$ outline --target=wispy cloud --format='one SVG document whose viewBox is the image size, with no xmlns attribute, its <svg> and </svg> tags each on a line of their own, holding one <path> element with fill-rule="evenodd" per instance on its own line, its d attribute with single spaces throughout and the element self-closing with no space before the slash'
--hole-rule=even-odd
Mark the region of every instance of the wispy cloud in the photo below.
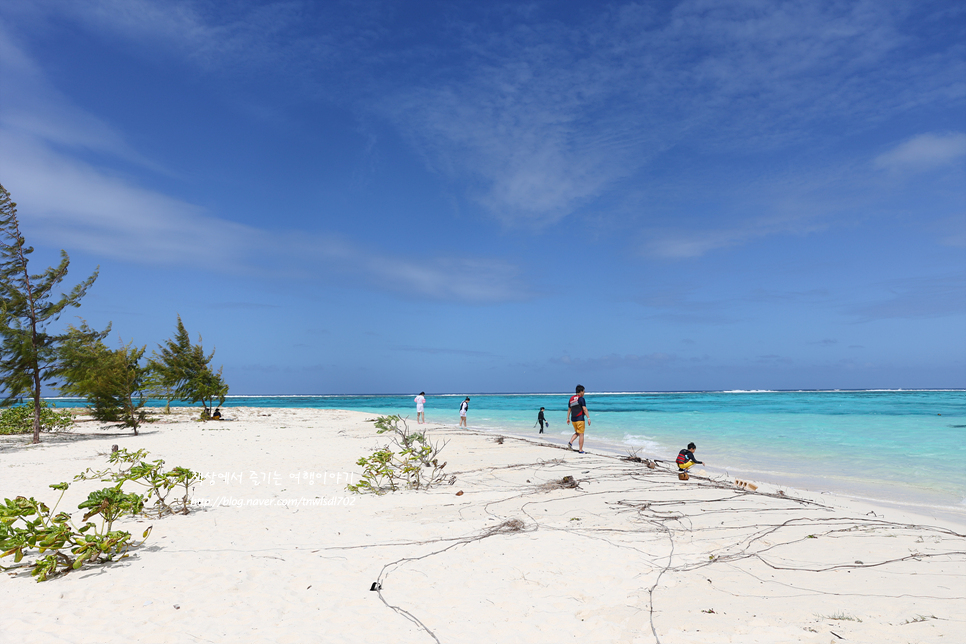
<svg viewBox="0 0 966 644">
<path fill-rule="evenodd" d="M 0 169 L 4 185 L 15 197 L 25 230 L 45 239 L 45 243 L 136 263 L 197 267 L 223 272 L 318 279 L 320 275 L 339 274 L 368 288 L 444 301 L 483 302 L 526 299 L 531 293 L 519 281 L 515 265 L 497 258 L 430 256 L 418 259 L 376 250 L 333 235 L 270 231 L 230 221 L 202 207 L 146 187 L 111 168 L 120 160 L 153 169 L 157 166 L 139 155 L 118 132 L 76 107 L 50 88 L 34 63 L 7 38 L 0 38 L 0 90 L 6 96 L 30 96 L 29 110 L 4 109 L 0 121 Z M 97 152 L 95 160 L 85 160 L 78 150 Z"/>
<path fill-rule="evenodd" d="M 392 350 L 417 353 L 432 355 L 457 355 L 471 357 L 491 357 L 494 355 L 489 352 L 458 349 L 410 346 L 397 346 L 391 348 Z"/>
<path fill-rule="evenodd" d="M 753 240 L 778 234 L 802 235 L 828 228 L 827 224 L 818 217 L 793 217 L 782 216 L 749 218 L 730 227 L 714 228 L 649 228 L 643 234 L 644 240 L 641 250 L 643 255 L 654 258 L 667 259 L 688 259 L 702 256 L 712 251 L 747 243 Z"/>
<path fill-rule="evenodd" d="M 947 133 L 928 133 L 919 135 L 901 143 L 892 149 L 875 158 L 874 165 L 879 168 L 895 171 L 921 171 L 960 162 L 966 155 L 966 132 L 949 132 Z"/>
<path fill-rule="evenodd" d="M 735 294 L 727 299 L 703 296 L 698 288 L 691 286 L 678 286 L 649 290 L 633 299 L 647 311 L 647 317 L 685 324 L 714 325 L 732 324 L 752 314 L 748 306 L 770 305 L 787 305 L 793 303 L 811 305 L 827 302 L 829 298 L 828 292 L 823 289 L 777 291 L 764 289 L 755 289 L 743 294 Z M 692 341 L 683 340 L 686 344 Z"/>
<path fill-rule="evenodd" d="M 632 5 L 613 6 L 579 25 L 502 23 L 500 34 L 482 33 L 477 24 L 457 25 L 465 30 L 459 67 L 437 69 L 423 80 L 406 76 L 407 86 L 391 92 L 379 106 L 440 171 L 475 180 L 477 199 L 505 222 L 554 222 L 655 162 L 665 151 L 686 142 L 698 141 L 707 153 L 767 151 L 813 139 L 816 125 L 861 121 L 870 128 L 885 116 L 927 103 L 963 97 L 962 64 L 913 52 L 916 38 L 903 31 L 904 6 L 869 2 L 837 5 L 694 1 L 678 3 L 670 12 L 648 11 Z M 758 229 L 749 226 L 716 231 L 700 239 L 667 240 L 655 253 L 670 257 L 690 257 L 782 230 L 780 226 Z"/>
<path fill-rule="evenodd" d="M 794 362 L 791 358 L 775 354 L 759 355 L 755 360 L 756 364 L 771 365 L 788 365 Z"/>
<path fill-rule="evenodd" d="M 108 34 L 148 52 L 151 57 L 175 56 L 191 61 L 206 70 L 224 72 L 254 66 L 260 67 L 287 62 L 289 47 L 279 47 L 279 41 L 298 42 L 297 33 L 306 14 L 302 3 L 289 1 L 262 3 L 241 2 L 216 4 L 187 0 L 89 0 L 81 3 L 68 0 L 30 0 L 11 4 L 10 11 L 37 22 L 51 19 L 68 20 L 98 34 Z"/>
<path fill-rule="evenodd" d="M 15 44 L 15 40 L 7 29 L 0 25 L 0 93 L 3 97 L 3 108 L 0 112 L 0 126 L 8 133 L 26 138 L 44 141 L 47 145 L 76 152 L 93 152 L 138 165 L 156 172 L 167 173 L 165 169 L 143 156 L 125 141 L 123 135 L 102 120 L 72 104 L 64 95 L 50 84 L 37 63 Z"/>
<path fill-rule="evenodd" d="M 926 42 L 907 18 L 911 3 L 867 0 L 849 4 L 687 0 L 662 9 L 630 3 L 608 5 L 569 23 L 545 16 L 539 5 L 507 6 L 496 20 L 490 11 L 446 13 L 400 32 L 392 24 L 398 17 L 391 8 L 346 11 L 333 4 L 317 10 L 297 2 L 241 3 L 215 14 L 206 3 L 103 0 L 83 4 L 46 0 L 39 11 L 67 15 L 90 28 L 159 48 L 220 72 L 283 69 L 302 92 L 320 94 L 320 87 L 340 86 L 339 101 L 390 120 L 421 152 L 428 166 L 467 185 L 468 194 L 503 222 L 540 225 L 555 222 L 650 166 L 667 150 L 698 140 L 705 152 L 765 151 L 814 139 L 818 123 L 827 132 L 842 124 L 871 126 L 892 115 L 937 102 L 961 100 L 966 93 L 964 61 Z M 655 252 L 670 257 L 689 257 L 773 233 L 726 228 L 701 240 L 669 241 Z M 919 154 L 912 149 L 897 153 L 894 162 Z M 938 155 L 936 141 L 916 143 Z M 950 8 L 935 7 L 937 20 Z"/>
<path fill-rule="evenodd" d="M 649 354 L 640 355 L 634 354 L 611 354 L 594 358 L 572 358 L 566 355 L 550 359 L 551 364 L 563 365 L 583 371 L 620 370 L 636 370 L 648 368 L 657 368 L 669 366 L 680 361 L 681 357 L 675 354 L 656 352 Z"/>
<path fill-rule="evenodd" d="M 942 317 L 955 315 L 966 316 L 966 273 L 908 278 L 891 281 L 882 285 L 890 294 L 878 300 L 851 307 L 846 312 L 861 323 L 885 319 L 901 318 L 910 319 Z"/>
<path fill-rule="evenodd" d="M 241 77 L 284 74 L 303 97 L 338 102 L 361 113 L 389 120 L 420 153 L 428 166 L 459 184 L 461 191 L 507 225 L 547 225 L 559 221 L 630 181 L 649 189 L 640 179 L 683 145 L 691 155 L 758 154 L 816 144 L 838 136 L 841 129 L 871 128 L 889 118 L 926 106 L 961 101 L 966 94 L 966 66 L 955 48 L 931 42 L 908 18 L 912 3 L 868 0 L 846 4 L 687 0 L 660 9 L 631 3 L 604 6 L 569 23 L 545 16 L 538 5 L 507 7 L 496 19 L 490 10 L 446 13 L 400 30 L 392 7 L 348 11 L 336 4 L 317 9 L 297 2 L 241 3 L 215 12 L 208 3 L 187 1 L 101 0 L 83 4 L 45 0 L 30 11 L 67 17 L 97 32 L 124 38 L 146 56 L 180 56 L 206 71 Z M 639 215 L 649 236 L 642 249 L 649 257 L 687 259 L 768 236 L 820 229 L 821 217 L 786 214 L 780 206 L 723 215 L 727 222 L 694 230 L 672 228 L 650 211 Z M 920 136 L 879 157 L 879 167 L 929 163 L 960 154 L 962 133 Z M 937 4 L 927 22 L 940 20 L 951 9 Z"/>
</svg>

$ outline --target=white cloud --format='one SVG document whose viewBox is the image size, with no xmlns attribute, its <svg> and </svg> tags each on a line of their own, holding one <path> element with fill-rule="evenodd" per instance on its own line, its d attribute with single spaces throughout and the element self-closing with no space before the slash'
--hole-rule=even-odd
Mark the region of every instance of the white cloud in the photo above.
<svg viewBox="0 0 966 644">
<path fill-rule="evenodd" d="M 524 299 L 529 295 L 517 280 L 515 267 L 501 260 L 482 258 L 459 258 L 433 257 L 417 259 L 380 253 L 346 240 L 324 235 L 267 231 L 216 217 L 197 205 L 142 187 L 52 149 L 39 140 L 0 129 L 0 165 L 5 186 L 14 196 L 25 231 L 51 245 L 141 264 L 194 267 L 214 271 L 317 279 L 319 275 L 339 274 L 366 287 L 417 297 L 447 301 L 486 302 Z"/>
<path fill-rule="evenodd" d="M 388 119 L 423 156 L 427 165 L 449 178 L 497 218 L 509 224 L 541 225 L 555 223 L 618 186 L 638 179 L 668 151 L 682 145 L 692 157 L 771 152 L 790 145 L 817 145 L 832 132 L 870 127 L 920 106 L 961 102 L 966 92 L 962 56 L 934 48 L 904 20 L 913 5 L 866 0 L 853 3 L 765 3 L 736 0 L 685 0 L 666 11 L 629 4 L 604 7 L 581 22 L 519 20 L 510 10 L 497 27 L 447 17 L 446 33 L 408 47 L 388 36 L 400 16 L 386 10 L 355 10 L 327 24 L 298 3 L 282 2 L 228 7 L 188 1 L 108 0 L 80 3 L 46 0 L 44 12 L 67 16 L 95 31 L 108 32 L 142 48 L 142 56 L 178 55 L 206 70 L 266 71 L 291 77 L 296 92 L 315 100 L 322 94 L 351 108 Z M 790 230 L 734 215 L 737 224 L 696 231 L 658 230 L 644 247 L 651 256 L 685 258 Z M 959 154 L 961 143 L 947 135 L 926 135 L 942 140 L 912 140 L 876 160 L 880 167 L 917 167 Z M 96 140 L 118 151 L 121 145 L 105 133 Z M 23 113 L 16 126 L 38 130 Z M 411 279 L 433 290 L 414 268 Z M 334 85 L 341 91 L 319 91 Z"/>
<path fill-rule="evenodd" d="M 434 257 L 419 259 L 379 252 L 333 236 L 263 230 L 218 217 L 202 207 L 138 184 L 128 177 L 80 157 L 89 152 L 98 153 L 105 162 L 132 162 L 150 170 L 162 170 L 139 154 L 116 129 L 76 107 L 50 86 L 35 63 L 0 32 L 0 86 L 5 100 L 0 116 L 0 179 L 18 204 L 19 216 L 29 240 L 43 239 L 46 245 L 89 252 L 95 256 L 145 264 L 194 267 L 214 271 L 317 279 L 317 275 L 339 273 L 360 285 L 410 296 L 448 301 L 487 302 L 528 298 L 528 292 L 518 283 L 515 266 L 499 259 Z"/>
<path fill-rule="evenodd" d="M 75 106 L 48 82 L 38 65 L 17 46 L 7 30 L 0 26 L 0 94 L 3 98 L 0 125 L 5 131 L 44 141 L 49 145 L 106 154 L 158 171 L 165 171 L 141 155 L 128 145 L 121 134 L 102 120 Z"/>
<path fill-rule="evenodd" d="M 464 24 L 465 39 L 445 55 L 452 64 L 434 62 L 423 74 L 406 75 L 401 88 L 389 90 L 379 106 L 425 155 L 429 165 L 451 176 L 472 181 L 478 201 L 505 222 L 552 223 L 658 162 L 664 151 L 685 143 L 692 155 L 767 152 L 789 145 L 813 145 L 840 122 L 872 127 L 885 116 L 924 104 L 963 99 L 962 63 L 944 64 L 948 57 L 927 58 L 902 50 L 910 41 L 902 21 L 906 7 L 866 1 L 844 5 L 694 0 L 679 3 L 668 13 L 607 8 L 580 24 L 515 23 L 509 18 L 498 33 L 485 32 L 478 24 Z M 751 231 L 720 232 L 666 246 L 666 255 L 692 256 L 761 235 Z"/>
<path fill-rule="evenodd" d="M 690 228 L 673 228 L 651 229 L 645 231 L 641 251 L 645 256 L 661 259 L 688 259 L 702 256 L 712 251 L 747 243 L 756 239 L 779 234 L 804 235 L 827 228 L 820 215 L 823 209 L 817 207 L 814 211 L 803 209 L 795 215 L 775 215 L 766 217 L 760 216 L 753 218 L 744 217 L 739 219 L 739 223 L 730 227 L 708 228 L 702 226 Z"/>
<path fill-rule="evenodd" d="M 852 303 L 845 311 L 848 315 L 854 316 L 856 322 L 862 323 L 887 319 L 919 319 L 966 315 L 966 272 L 958 273 L 934 275 L 897 279 L 876 285 L 888 295 L 877 300 L 859 304 Z"/>
<path fill-rule="evenodd" d="M 199 207 L 148 189 L 142 188 L 103 170 L 52 149 L 42 140 L 0 128 L 0 165 L 3 171 L 3 183 L 18 203 L 19 214 L 25 231 L 35 234 L 49 244 L 69 248 L 79 248 L 96 255 L 150 264 L 204 266 L 235 270 L 241 267 L 236 249 L 250 250 L 255 231 L 247 227 L 210 217 Z M 221 237 L 224 243 L 212 248 L 210 240 Z"/>
<path fill-rule="evenodd" d="M 879 168 L 895 171 L 921 171 L 956 163 L 966 156 L 966 132 L 948 132 L 946 133 L 927 133 L 916 136 L 900 144 L 875 158 L 874 165 Z"/>
</svg>

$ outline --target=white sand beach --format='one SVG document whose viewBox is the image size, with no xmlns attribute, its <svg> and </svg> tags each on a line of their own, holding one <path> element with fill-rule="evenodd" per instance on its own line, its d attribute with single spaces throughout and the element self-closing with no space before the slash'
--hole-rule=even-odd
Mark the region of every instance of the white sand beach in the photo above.
<svg viewBox="0 0 966 644">
<path fill-rule="evenodd" d="M 580 454 L 552 445 L 510 437 L 497 444 L 494 434 L 428 424 L 432 438 L 450 441 L 442 453 L 456 482 L 428 490 L 357 496 L 344 489 L 358 458 L 387 442 L 374 431 L 371 414 L 324 410 L 230 408 L 231 422 L 198 423 L 176 414 L 144 427 L 140 436 L 83 423 L 67 434 L 43 436 L 44 443 L 32 447 L 27 436 L 0 437 L 0 498 L 30 495 L 52 503 L 57 494 L 47 486 L 104 463 L 113 443 L 206 474 L 191 514 L 151 521 L 124 519 L 117 526 L 138 535 L 151 523 L 152 535 L 126 559 L 37 584 L 26 569 L 7 571 L 0 586 L 0 642 L 271 642 L 528 643 L 815 642 L 961 642 L 966 631 L 966 526 L 825 494 L 813 494 L 762 484 L 753 492 L 696 475 L 683 482 L 666 465 L 653 469 L 608 454 Z M 73 483 L 61 507 L 71 509 L 101 483 Z M 566 475 L 576 478 L 577 488 L 554 485 Z"/>
</svg>

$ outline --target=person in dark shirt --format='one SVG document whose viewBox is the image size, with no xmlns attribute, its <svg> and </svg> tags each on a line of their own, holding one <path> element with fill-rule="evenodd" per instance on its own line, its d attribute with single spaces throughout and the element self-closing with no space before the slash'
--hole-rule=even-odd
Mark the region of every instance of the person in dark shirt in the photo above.
<svg viewBox="0 0 966 644">
<path fill-rule="evenodd" d="M 574 440 L 579 439 L 578 451 L 583 455 L 585 424 L 589 427 L 590 421 L 584 397 L 585 388 L 581 385 L 577 385 L 575 391 L 575 395 L 570 398 L 567 423 L 573 425 L 575 433 L 567 445 L 572 449 Z"/>
<path fill-rule="evenodd" d="M 544 426 L 546 421 L 544 412 L 546 408 L 541 407 L 539 412 L 537 421 L 538 421 L 540 427 L 539 431 L 540 435 L 544 433 Z"/>
<path fill-rule="evenodd" d="M 693 442 L 688 444 L 687 448 L 680 451 L 677 457 L 676 462 L 679 468 L 679 472 L 685 472 L 695 464 L 705 464 L 702 462 L 696 460 L 693 453 L 696 449 L 696 446 Z"/>
<path fill-rule="evenodd" d="M 212 415 L 212 419 L 216 420 L 220 420 L 222 419 L 222 415 L 220 409 L 221 408 L 216 408 L 213 414 Z"/>
</svg>

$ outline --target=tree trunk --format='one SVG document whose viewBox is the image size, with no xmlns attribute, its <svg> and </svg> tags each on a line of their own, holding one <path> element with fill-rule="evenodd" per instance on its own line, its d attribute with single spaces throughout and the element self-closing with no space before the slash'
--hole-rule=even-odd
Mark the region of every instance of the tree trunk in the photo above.
<svg viewBox="0 0 966 644">
<path fill-rule="evenodd" d="M 33 393 L 34 405 L 33 442 L 35 444 L 40 443 L 40 417 L 41 413 L 40 394 L 41 386 L 39 378 L 39 371 L 34 371 L 34 389 Z"/>
</svg>

